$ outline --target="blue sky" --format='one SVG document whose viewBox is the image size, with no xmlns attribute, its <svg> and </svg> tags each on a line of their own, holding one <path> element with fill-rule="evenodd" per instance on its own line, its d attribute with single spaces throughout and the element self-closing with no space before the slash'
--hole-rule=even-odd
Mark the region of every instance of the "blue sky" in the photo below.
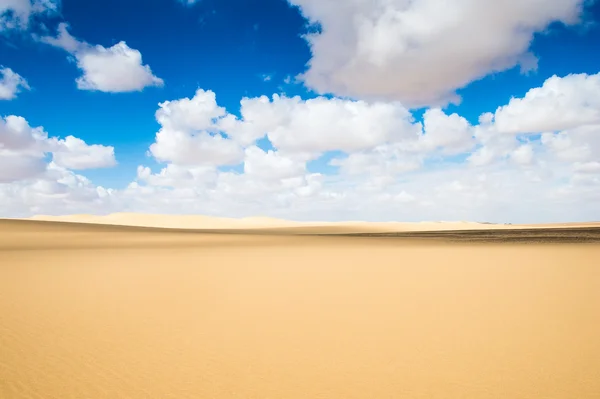
<svg viewBox="0 0 600 399">
<path fill-rule="evenodd" d="M 412 6 L 401 0 L 392 3 L 403 16 L 395 20 L 373 19 L 371 32 L 357 22 L 383 11 L 381 0 L 363 1 L 356 8 L 331 1 L 239 0 L 204 0 L 188 3 L 176 0 L 61 0 L 42 10 L 36 0 L 18 0 L 26 7 L 16 11 L 0 0 L 4 24 L 0 24 L 0 64 L 27 81 L 0 103 L 0 117 L 19 116 L 59 141 L 40 151 L 47 162 L 45 170 L 5 177 L 0 182 L 5 216 L 50 213 L 137 211 L 199 213 L 239 216 L 259 213 L 292 218 L 357 218 L 373 220 L 402 219 L 480 219 L 506 221 L 599 220 L 600 176 L 597 122 L 593 117 L 577 122 L 561 120 L 556 114 L 598 112 L 597 75 L 600 69 L 600 5 L 596 2 L 533 0 L 489 5 L 493 12 L 455 8 L 457 20 L 447 21 L 445 15 L 424 7 L 434 1 L 419 0 Z M 98 45 L 110 50 L 120 42 L 141 54 L 142 62 L 161 83 L 116 90 L 82 88 L 75 80 L 88 72 L 78 64 Z M 187 116 L 172 110 L 168 126 L 155 118 L 160 103 L 194 97 L 197 89 L 216 93 L 216 104 L 247 127 L 225 128 L 204 107 L 186 109 L 192 116 L 207 112 L 214 123 L 182 126 Z M 255 145 L 265 151 L 254 170 L 248 154 L 230 162 L 203 152 L 181 156 L 196 141 L 158 142 L 156 134 L 162 130 L 172 141 L 183 134 L 192 141 L 200 131 L 235 142 L 242 154 Z M 567 110 L 547 103 L 555 88 L 505 114 L 513 118 L 502 124 L 497 110 L 514 98 L 524 98 L 529 90 L 542 87 L 554 74 L 560 79 L 559 88 L 585 110 Z M 281 119 L 268 120 L 266 107 L 253 124 L 240 112 L 240 100 L 274 96 L 300 97 L 299 103 L 270 103 Z M 199 167 L 211 177 L 165 184 L 140 177 L 138 165 L 158 175 L 171 165 L 189 178 Z M 86 144 L 114 148 L 114 161 L 87 160 L 83 167 L 75 160 L 96 155 L 85 146 L 80 153 L 60 141 L 71 134 Z M 342 109 L 328 121 L 329 100 L 346 110 L 358 101 L 367 105 L 352 112 L 356 119 L 348 126 L 330 127 L 345 118 Z M 512 188 L 512 176 L 527 176 L 541 185 L 529 202 L 510 192 L 531 189 L 527 180 Z M 69 51 L 63 42 L 54 41 L 62 25 L 81 49 Z M 1 156 L 13 165 L 23 160 L 6 138 Z M 420 125 L 430 110 L 442 111 L 431 133 Z M 64 176 L 80 176 L 88 194 L 80 195 Z M 239 140 L 234 132 L 264 127 L 247 142 Z M 491 127 L 482 126 L 478 118 L 487 111 L 497 115 Z M 387 108 L 382 120 L 367 108 L 375 103 Z M 343 138 L 344 131 L 355 128 L 356 143 Z M 269 170 L 290 168 L 289 174 L 270 176 Z M 537 115 L 539 127 L 517 112 Z M 569 156 L 576 148 L 587 148 L 585 156 Z M 574 74 L 584 77 L 581 83 L 562 79 Z M 36 191 L 42 182 L 55 188 L 43 193 Z M 225 195 L 239 185 L 239 198 Z M 52 168 L 60 168 L 61 178 L 50 177 Z M 5 123 L 1 134 L 8 136 L 12 125 Z M 401 46 L 402 42 L 418 44 L 410 51 Z M 304 101 L 317 98 L 324 102 L 308 106 Z M 325 128 L 305 118 L 327 121 Z M 418 26 L 438 32 L 429 37 Z M 445 119 L 455 113 L 464 123 Z M 557 119 L 553 128 L 544 112 Z M 97 79 L 114 79 L 100 71 Z M 442 49 L 435 41 L 449 40 Z M 416 134 L 423 143 L 409 142 Z M 72 161 L 52 162 L 61 156 Z M 389 131 L 376 133 L 390 123 Z M 523 39 L 518 26 L 528 32 Z M 533 64 L 526 52 L 538 59 Z"/>
<path fill-rule="evenodd" d="M 307 44 L 300 36 L 305 30 L 305 22 L 298 11 L 283 1 L 267 0 L 261 3 L 268 12 L 261 11 L 249 1 L 202 1 L 188 7 L 174 0 L 149 0 L 140 8 L 140 1 L 62 1 L 62 13 L 47 24 L 55 28 L 58 22 L 68 21 L 74 36 L 108 47 L 122 40 L 142 53 L 144 62 L 166 82 L 164 88 L 150 88 L 141 92 L 110 94 L 82 91 L 76 88 L 77 68 L 62 51 L 33 42 L 28 35 L 16 34 L 2 37 L 2 62 L 27 78 L 32 90 L 12 101 L 0 103 L 2 114 L 26 115 L 32 126 L 43 126 L 49 132 L 62 135 L 72 134 L 89 142 L 107 142 L 114 146 L 119 159 L 118 173 L 114 170 L 86 171 L 101 183 L 124 187 L 135 176 L 135 166 L 145 160 L 145 153 L 159 127 L 154 118 L 158 102 L 190 96 L 199 87 L 216 91 L 220 104 L 235 112 L 242 96 L 259 96 L 266 93 L 277 93 L 282 86 L 292 95 L 309 95 L 303 88 L 285 84 L 284 79 L 302 72 L 310 54 Z M 266 83 L 262 77 L 267 74 L 274 78 Z"/>
</svg>

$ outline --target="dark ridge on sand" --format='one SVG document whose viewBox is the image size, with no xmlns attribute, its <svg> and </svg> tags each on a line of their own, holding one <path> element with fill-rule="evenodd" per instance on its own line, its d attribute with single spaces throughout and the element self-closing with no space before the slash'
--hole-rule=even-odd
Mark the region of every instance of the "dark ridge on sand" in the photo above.
<svg viewBox="0 0 600 399">
<path fill-rule="evenodd" d="M 512 243 L 600 243 L 600 227 L 584 227 L 582 228 L 546 228 L 524 229 L 480 230 L 462 230 L 407 232 L 381 233 L 367 233 L 341 234 L 345 236 L 364 237 L 376 237 L 418 239 L 437 240 L 457 242 L 466 242 L 470 243 L 481 242 L 487 243 L 491 242 Z"/>
</svg>

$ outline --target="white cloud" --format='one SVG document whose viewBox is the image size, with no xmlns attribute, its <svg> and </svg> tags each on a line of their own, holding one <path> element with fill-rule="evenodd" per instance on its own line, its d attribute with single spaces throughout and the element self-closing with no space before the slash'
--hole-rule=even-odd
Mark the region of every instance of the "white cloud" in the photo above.
<svg viewBox="0 0 600 399">
<path fill-rule="evenodd" d="M 49 138 L 47 133 L 40 127 L 34 128 L 22 117 L 11 115 L 0 119 L 0 181 L 4 182 L 35 178 L 46 172 L 48 163 L 45 159 L 47 154 L 52 155 L 52 165 L 62 168 L 75 169 L 84 169 L 108 167 L 116 164 L 113 147 L 98 145 L 88 145 L 82 140 L 72 136 L 61 139 L 54 137 Z"/>
<path fill-rule="evenodd" d="M 214 92 L 198 89 L 192 98 L 184 98 L 172 101 L 166 101 L 159 104 L 159 109 L 156 113 L 156 119 L 165 128 L 176 130 L 208 130 L 214 128 L 216 120 L 226 115 L 226 110 L 217 104 Z"/>
<path fill-rule="evenodd" d="M 551 147 L 548 137 L 531 142 L 518 135 L 499 131 L 492 113 L 482 114 L 479 125 L 473 126 L 458 114 L 448 115 L 438 109 L 427 110 L 423 125 L 413 121 L 411 114 L 399 104 L 320 98 L 305 101 L 299 98 L 275 97 L 244 98 L 241 102 L 240 118 L 236 118 L 217 104 L 214 93 L 198 90 L 194 98 L 161 103 L 156 117 L 163 126 L 151 150 L 154 156 L 169 164 L 156 175 L 147 167 L 138 168 L 138 182 L 127 190 L 128 199 L 147 209 L 166 209 L 163 203 L 177 203 L 179 208 L 191 212 L 236 216 L 259 214 L 306 219 L 339 218 L 383 220 L 456 219 L 507 221 L 529 221 L 581 219 L 597 208 L 585 203 L 578 208 L 561 209 L 560 204 L 577 202 L 576 196 L 587 190 L 585 199 L 592 195 L 593 179 L 573 178 L 572 172 L 593 176 L 595 165 L 590 154 L 600 154 L 589 128 L 561 132 L 570 137 L 570 147 L 583 143 L 590 151 L 576 163 L 557 152 L 566 146 Z M 219 150 L 208 151 L 195 143 L 209 138 L 213 134 L 225 143 L 243 148 L 243 172 L 220 172 L 215 168 L 224 163 Z M 307 162 L 332 149 L 346 154 L 332 159 L 329 164 L 339 167 L 339 174 L 325 175 L 308 172 Z M 160 156 L 154 149 L 165 144 L 159 136 L 167 130 L 173 149 L 170 156 Z M 470 162 L 444 163 L 444 155 L 470 154 Z M 275 149 L 264 150 L 256 146 L 255 141 L 266 136 Z M 560 184 L 565 181 L 573 182 L 566 186 Z"/>
<path fill-rule="evenodd" d="M 42 128 L 31 128 L 24 118 L 15 116 L 8 116 L 4 118 L 0 118 L 0 183 L 4 183 L 22 180 L 32 178 L 40 175 L 45 171 L 46 165 L 44 158 L 45 153 L 44 148 L 47 135 Z"/>
<path fill-rule="evenodd" d="M 0 67 L 0 74 L 2 77 L 0 80 L 0 100 L 10 100 L 14 99 L 19 92 L 23 90 L 30 90 L 27 80 L 15 72 L 11 69 L 6 67 Z"/>
<path fill-rule="evenodd" d="M 465 152 L 473 148 L 475 141 L 473 137 L 473 129 L 466 119 L 457 114 L 447 115 L 439 109 L 428 109 L 424 115 L 424 134 L 421 138 L 421 144 L 423 148 L 430 151 L 439 150 L 445 154 L 456 154 Z"/>
<path fill-rule="evenodd" d="M 521 165 L 533 162 L 537 155 L 531 146 L 520 146 L 517 136 L 531 137 L 533 135 L 541 135 L 542 148 L 560 162 L 582 162 L 594 160 L 600 156 L 600 107 L 600 74 L 591 75 L 581 74 L 562 77 L 554 76 L 546 80 L 542 86 L 529 90 L 523 98 L 512 98 L 507 105 L 501 106 L 493 113 L 485 113 L 480 118 L 480 124 L 473 130 L 480 147 L 469 157 L 471 164 L 481 166 L 509 157 Z"/>
<path fill-rule="evenodd" d="M 498 160 L 508 157 L 512 152 L 516 150 L 519 145 L 516 135 L 504 134 L 499 133 L 493 122 L 485 122 L 486 118 L 482 117 L 482 123 L 474 127 L 474 135 L 479 146 L 468 158 L 469 164 L 476 166 L 483 166 L 488 165 Z"/>
<path fill-rule="evenodd" d="M 0 184 L 0 208 L 5 215 L 16 216 L 27 216 L 33 214 L 68 214 L 117 210 L 121 205 L 115 202 L 113 208 L 113 190 L 103 188 L 92 184 L 88 179 L 69 170 L 60 167 L 53 163 L 46 166 L 46 171 L 35 179 L 28 179 L 6 184 Z"/>
<path fill-rule="evenodd" d="M 244 154 L 241 146 L 235 141 L 225 137 L 219 133 L 217 126 L 218 119 L 226 115 L 226 111 L 217 105 L 214 92 L 199 89 L 192 99 L 186 98 L 173 101 L 167 101 L 159 104 L 159 109 L 156 113 L 156 118 L 162 128 L 157 132 L 155 141 L 150 148 L 150 153 L 158 160 L 162 162 L 168 162 L 178 165 L 233 165 L 242 161 Z"/>
<path fill-rule="evenodd" d="M 270 210 L 288 209 L 295 203 L 301 203 L 317 196 L 321 185 L 322 176 L 317 173 L 291 177 L 275 178 L 271 175 L 238 174 L 229 172 L 221 173 L 215 188 L 210 194 L 210 199 L 220 206 L 220 213 L 227 209 L 233 211 L 237 204 L 239 211 L 244 211 L 248 207 L 257 209 L 253 215 L 269 213 Z"/>
<path fill-rule="evenodd" d="M 85 169 L 111 166 L 115 164 L 113 147 L 98 145 L 87 145 L 84 141 L 69 135 L 64 139 L 49 137 L 42 127 L 31 127 L 23 117 L 11 115 L 0 119 L 0 207 L 2 216 L 25 216 L 38 213 L 56 213 L 63 214 L 97 210 L 110 210 L 113 190 L 95 186 L 85 177 L 76 174 L 69 169 Z"/>
<path fill-rule="evenodd" d="M 27 29 L 29 25 L 31 16 L 38 14 L 49 14 L 57 11 L 60 0 L 0 0 L 0 32 L 5 30 L 16 29 Z"/>
<path fill-rule="evenodd" d="M 25 152 L 29 155 L 37 155 L 42 156 L 43 152 L 43 148 L 42 143 L 47 139 L 47 133 L 40 127 L 36 128 L 32 128 L 25 119 L 18 116 L 10 115 L 4 118 L 0 118 L 0 150 L 5 151 L 19 152 L 23 153 Z"/>
<path fill-rule="evenodd" d="M 534 156 L 534 151 L 532 146 L 528 144 L 524 144 L 519 147 L 511 153 L 511 159 L 515 162 L 520 165 L 528 165 L 532 163 Z"/>
<path fill-rule="evenodd" d="M 45 36 L 40 38 L 41 41 L 45 43 L 62 49 L 72 54 L 83 51 L 88 47 L 90 47 L 90 45 L 73 37 L 68 31 L 69 27 L 67 23 L 59 23 L 57 30 L 57 37 L 49 36 Z"/>
<path fill-rule="evenodd" d="M 497 1 L 453 0 L 442 2 L 435 0 L 357 0 L 341 2 L 337 0 L 288 0 L 292 4 L 299 6 L 302 14 L 312 22 L 318 22 L 323 30 L 319 33 L 306 36 L 313 55 L 304 79 L 308 86 L 320 92 L 352 97 L 397 100 L 412 106 L 437 104 L 456 99 L 455 90 L 494 71 L 503 71 L 521 63 L 523 70 L 536 66 L 536 60 L 529 50 L 534 33 L 543 31 L 553 22 L 576 24 L 582 12 L 584 2 L 580 0 L 513 0 Z"/>
<path fill-rule="evenodd" d="M 350 153 L 346 158 L 334 158 L 329 164 L 340 167 L 341 173 L 349 175 L 376 177 L 382 177 L 394 180 L 394 176 L 402 173 L 419 169 L 422 165 L 422 155 L 417 155 L 405 149 L 403 145 L 393 144 L 384 144 L 365 151 Z"/>
<path fill-rule="evenodd" d="M 44 172 L 46 165 L 43 159 L 38 157 L 11 153 L 4 153 L 0 150 L 0 184 L 27 179 L 31 177 L 39 175 Z"/>
<path fill-rule="evenodd" d="M 584 126 L 563 131 L 559 133 L 544 133 L 541 138 L 542 144 L 548 148 L 558 159 L 569 162 L 579 162 L 592 161 L 600 159 L 600 124 Z"/>
<path fill-rule="evenodd" d="M 499 108 L 496 112 L 494 118 L 497 129 L 502 132 L 511 133 L 527 133 L 560 131 L 591 124 L 600 124 L 600 73 L 593 75 L 579 74 L 562 77 L 553 76 L 545 81 L 542 87 L 532 89 L 522 98 L 514 98 L 505 106 Z"/>
<path fill-rule="evenodd" d="M 163 128 L 156 135 L 156 142 L 150 146 L 150 152 L 157 160 L 165 162 L 173 162 L 180 165 L 231 165 L 239 163 L 243 158 L 243 152 L 241 147 L 236 143 L 218 134 L 212 135 L 206 132 L 188 132 L 165 129 Z"/>
<path fill-rule="evenodd" d="M 89 145 L 80 139 L 72 136 L 68 136 L 62 140 L 53 140 L 51 147 L 54 163 L 67 169 L 79 170 L 111 167 L 116 165 L 113 147 L 100 145 Z"/>
<path fill-rule="evenodd" d="M 335 98 L 329 99 L 322 97 L 307 100 L 303 100 L 298 97 L 291 98 L 274 95 L 271 101 L 266 96 L 250 99 L 246 98 L 241 101 L 241 120 L 235 120 L 230 116 L 222 121 L 219 126 L 235 139 L 246 145 L 266 135 L 275 147 L 287 154 L 304 154 L 310 158 L 315 158 L 326 151 L 337 150 L 350 152 L 367 149 L 389 142 L 396 142 L 405 138 L 417 137 L 418 132 L 413 123 L 411 114 L 400 103 L 389 103 L 354 101 Z"/>
<path fill-rule="evenodd" d="M 270 150 L 266 152 L 256 146 L 251 146 L 245 150 L 244 169 L 245 174 L 254 177 L 265 180 L 280 180 L 303 176 L 306 172 L 305 162 L 299 161 L 283 156 L 278 152 Z"/>
<path fill-rule="evenodd" d="M 0 174 L 0 209 L 6 214 L 130 211 L 166 213 L 195 213 L 228 216 L 262 215 L 305 220 L 468 220 L 502 222 L 535 222 L 597 219 L 600 206 L 600 124 L 590 124 L 593 120 L 585 110 L 594 95 L 593 90 L 586 95 L 590 100 L 573 101 L 583 112 L 571 111 L 581 119 L 569 119 L 568 129 L 547 131 L 502 130 L 495 118 L 511 105 L 481 115 L 478 124 L 472 125 L 462 116 L 431 109 L 423 115 L 423 124 L 414 121 L 410 113 L 398 103 L 364 102 L 337 98 L 305 100 L 275 96 L 242 99 L 239 119 L 219 106 L 213 91 L 197 90 L 194 97 L 160 103 L 155 115 L 161 126 L 148 154 L 166 164 L 158 171 L 139 165 L 136 179 L 125 189 L 100 188 L 68 169 L 78 167 L 89 154 L 113 154 L 108 150 L 97 152 L 85 144 L 85 151 L 77 150 L 76 139 L 49 139 L 41 128 L 31 128 L 23 118 L 7 117 L 0 138 L 0 149 L 19 156 L 24 168 L 13 168 L 9 177 Z M 540 106 L 526 96 L 521 100 L 520 113 L 511 115 L 513 126 L 523 126 Z M 571 78 L 565 77 L 565 82 L 555 81 L 556 99 L 569 95 Z M 315 164 L 325 164 L 333 156 L 330 165 L 339 167 L 335 173 L 315 172 Z M 56 155 L 62 150 L 74 152 L 72 164 Z M 256 141 L 266 136 L 274 149 L 261 149 Z M 48 152 L 53 154 L 54 162 L 46 163 Z M 35 161 L 42 162 L 42 169 L 34 169 Z M 31 170 L 24 176 L 16 176 L 22 170 Z M 227 170 L 222 165 L 236 165 Z"/>
<path fill-rule="evenodd" d="M 474 151 L 468 158 L 468 160 L 472 166 L 486 166 L 492 163 L 497 157 L 501 156 L 497 151 L 486 146 L 484 146 Z"/>
<path fill-rule="evenodd" d="M 319 97 L 308 100 L 277 95 L 241 99 L 239 117 L 218 104 L 214 92 L 198 89 L 193 97 L 161 102 L 155 115 L 160 127 L 147 154 L 163 164 L 157 171 L 140 164 L 135 179 L 124 190 L 99 187 L 73 170 L 115 166 L 114 147 L 86 143 L 77 137 L 52 138 L 40 127 L 31 127 L 24 118 L 9 116 L 0 120 L 0 213 L 12 216 L 40 213 L 101 213 L 115 211 L 198 213 L 231 216 L 264 215 L 296 219 L 431 220 L 450 219 L 508 221 L 590 220 L 600 213 L 600 75 L 573 75 L 549 78 L 542 87 L 531 89 L 525 96 L 480 116 L 479 123 L 470 123 L 462 116 L 431 107 L 424 113 L 422 123 L 415 121 L 407 106 L 439 104 L 456 99 L 455 90 L 482 76 L 519 65 L 524 69 L 535 67 L 536 59 L 529 51 L 533 33 L 544 31 L 552 21 L 576 24 L 584 6 L 581 0 L 509 0 L 504 2 L 411 0 L 292 0 L 312 22 L 319 21 L 323 33 L 307 36 L 313 53 L 304 83 L 320 92 L 333 93 L 339 97 Z M 109 47 L 91 45 L 70 35 L 66 24 L 60 24 L 57 36 L 39 39 L 71 54 L 82 72 L 76 83 L 80 89 L 113 92 L 134 91 L 165 84 L 143 62 L 141 53 L 122 42 Z M 0 0 L 0 29 L 26 28 L 36 13 L 49 11 L 58 3 L 47 0 Z M 0 86 L 0 97 L 12 98 L 19 89 L 27 89 L 27 81 L 7 68 Z M 261 149 L 257 141 L 267 138 L 273 149 Z M 314 172 L 328 161 L 334 172 Z M 180 0 L 190 6 L 195 0 Z"/>
<path fill-rule="evenodd" d="M 145 183 L 151 186 L 179 188 L 192 187 L 205 187 L 210 184 L 215 182 L 217 177 L 217 169 L 212 166 L 196 166 L 192 167 L 173 164 L 169 164 L 158 173 L 153 174 L 149 167 L 139 166 L 137 172 L 137 180 Z"/>
<path fill-rule="evenodd" d="M 84 71 L 84 75 L 76 79 L 78 87 L 83 90 L 94 90 L 106 92 L 121 92 L 138 91 L 150 86 L 164 86 L 163 80 L 153 75 L 149 65 L 143 65 L 141 53 L 137 50 L 129 48 L 125 42 L 122 41 L 109 48 L 105 48 L 98 45 L 85 52 L 76 55 L 79 67 Z"/>
<path fill-rule="evenodd" d="M 280 115 L 277 110 L 272 107 L 269 98 L 265 96 L 257 98 L 242 98 L 240 112 L 243 119 L 238 119 L 233 115 L 229 114 L 218 121 L 218 126 L 221 130 L 225 131 L 244 147 L 252 144 L 257 140 L 265 136 L 266 132 L 283 122 L 284 116 Z M 279 95 L 274 97 L 278 99 Z"/>
<path fill-rule="evenodd" d="M 176 203 L 192 212 L 237 216 L 258 214 L 305 219 L 360 219 L 383 220 L 455 219 L 509 221 L 583 220 L 600 209 L 591 203 L 597 178 L 595 161 L 600 155 L 600 146 L 586 118 L 571 123 L 578 128 L 542 136 L 541 140 L 499 130 L 494 113 L 483 114 L 478 125 L 473 126 L 458 114 L 448 115 L 438 109 L 430 109 L 423 115 L 423 125 L 414 121 L 410 113 L 398 103 L 365 102 L 323 97 L 305 101 L 299 98 L 275 97 L 243 98 L 238 119 L 217 104 L 214 93 L 199 90 L 195 97 L 161 104 L 157 117 L 163 125 L 186 131 L 182 137 L 171 136 L 174 142 L 182 143 L 181 152 L 191 159 L 206 159 L 204 150 L 195 148 L 186 140 L 207 134 L 226 134 L 226 141 L 243 148 L 244 172 L 220 172 L 215 169 L 222 161 L 217 159 L 202 166 L 185 166 L 186 159 L 167 157 L 168 166 L 156 175 L 143 166 L 138 171 L 138 181 L 147 184 L 129 189 L 129 198 L 146 197 L 139 206 L 165 210 L 158 203 Z M 332 159 L 329 164 L 339 167 L 339 174 L 323 175 L 307 171 L 307 162 L 332 149 L 346 154 Z M 471 154 L 468 162 L 444 162 L 444 155 Z M 263 150 L 255 145 L 256 140 L 266 136 L 275 149 Z M 583 156 L 567 156 L 568 151 L 581 148 L 587 149 Z M 557 89 L 569 93 L 568 83 L 560 82 Z M 530 104 L 532 113 L 538 105 Z M 153 202 L 152 195 L 160 198 Z"/>
<path fill-rule="evenodd" d="M 576 163 L 574 166 L 574 171 L 578 173 L 593 174 L 595 174 L 600 175 L 600 162 L 596 161 L 592 161 L 594 162 L 580 163 Z"/>
<path fill-rule="evenodd" d="M 278 114 L 285 115 L 285 119 L 283 123 L 272 127 L 268 132 L 268 136 L 273 145 L 283 151 L 296 152 L 321 153 L 332 150 L 338 150 L 352 152 L 373 147 L 390 141 L 394 142 L 415 133 L 409 112 L 399 104 L 377 103 L 320 98 L 302 101 L 298 98 L 274 98 L 270 104 Z"/>
<path fill-rule="evenodd" d="M 44 37 L 40 39 L 44 42 L 63 49 L 73 55 L 76 59 L 78 67 L 84 74 L 76 79 L 78 89 L 107 92 L 126 92 L 139 91 L 147 87 L 156 86 L 160 87 L 164 85 L 164 81 L 154 75 L 148 65 L 144 65 L 140 51 L 130 48 L 123 40 L 109 48 L 98 45 L 94 46 L 73 37 L 68 31 L 68 26 L 64 23 L 59 25 L 57 37 Z"/>
</svg>

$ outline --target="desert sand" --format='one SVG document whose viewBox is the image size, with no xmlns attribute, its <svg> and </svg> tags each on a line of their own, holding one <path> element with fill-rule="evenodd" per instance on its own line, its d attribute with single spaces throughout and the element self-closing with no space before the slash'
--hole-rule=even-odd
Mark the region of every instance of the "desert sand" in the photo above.
<svg viewBox="0 0 600 399">
<path fill-rule="evenodd" d="M 396 222 L 368 222 L 360 221 L 328 222 L 316 221 L 300 222 L 267 217 L 229 218 L 198 215 L 165 215 L 134 213 L 116 213 L 105 215 L 66 215 L 62 216 L 42 215 L 33 216 L 30 220 L 47 221 L 58 221 L 76 223 L 97 224 L 184 229 L 254 229 L 277 228 L 303 228 L 308 232 L 320 231 L 326 233 L 353 232 L 384 232 L 417 231 L 466 230 L 515 229 L 532 228 L 598 227 L 600 222 L 576 223 L 530 224 L 515 225 L 505 224 L 481 223 L 465 221 Z"/>
<path fill-rule="evenodd" d="M 497 233 L 482 232 L 431 232 L 438 224 L 423 225 L 426 235 L 410 234 L 411 226 L 350 223 L 330 225 L 306 224 L 254 219 L 243 222 L 157 217 L 153 221 L 139 215 L 122 216 L 111 222 L 75 217 L 76 223 L 22 220 L 0 220 L 0 398 L 77 398 L 231 398 L 258 399 L 353 398 L 586 399 L 598 398 L 600 381 L 600 235 L 595 225 L 545 226 L 524 235 L 513 227 Z"/>
</svg>

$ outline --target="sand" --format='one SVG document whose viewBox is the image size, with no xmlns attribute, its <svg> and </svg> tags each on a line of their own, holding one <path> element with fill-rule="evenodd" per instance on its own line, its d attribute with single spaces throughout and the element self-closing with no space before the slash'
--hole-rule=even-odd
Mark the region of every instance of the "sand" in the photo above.
<svg viewBox="0 0 600 399">
<path fill-rule="evenodd" d="M 149 229 L 98 225 L 0 220 L 0 398 L 88 399 L 105 398 L 242 398 L 246 399 L 347 398 L 470 398 L 598 399 L 600 375 L 600 244 L 470 243 L 406 238 L 296 235 L 297 230 L 213 232 Z"/>
</svg>

